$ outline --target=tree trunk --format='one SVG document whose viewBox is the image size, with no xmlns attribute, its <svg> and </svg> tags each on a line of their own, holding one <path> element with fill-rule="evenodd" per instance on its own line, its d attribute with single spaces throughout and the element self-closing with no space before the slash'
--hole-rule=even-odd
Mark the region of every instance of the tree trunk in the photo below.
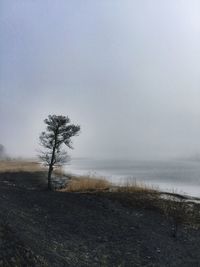
<svg viewBox="0 0 200 267">
<path fill-rule="evenodd" d="M 48 177 L 48 189 L 51 190 L 52 190 L 52 186 L 51 177 L 53 169 L 54 163 L 55 153 L 56 149 L 57 139 L 58 127 L 55 132 L 55 142 L 53 148 L 51 160 L 51 162 L 49 166 Z"/>
<path fill-rule="evenodd" d="M 50 164 L 48 174 L 48 189 L 51 190 L 52 190 L 51 176 L 52 174 L 53 168 Z"/>
</svg>

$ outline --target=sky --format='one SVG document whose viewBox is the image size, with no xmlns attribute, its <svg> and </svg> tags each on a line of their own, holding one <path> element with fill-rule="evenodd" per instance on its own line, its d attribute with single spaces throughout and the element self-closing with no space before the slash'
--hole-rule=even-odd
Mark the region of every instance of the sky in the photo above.
<svg viewBox="0 0 200 267">
<path fill-rule="evenodd" d="M 45 129 L 43 120 L 50 114 L 64 115 L 69 116 L 72 122 L 81 125 L 81 135 L 74 138 L 74 150 L 69 152 L 74 157 L 86 157 L 152 159 L 186 157 L 200 153 L 200 0 L 170 0 L 166 1 L 154 0 L 57 0 L 0 0 L 0 143 L 4 145 L 8 153 L 13 156 L 32 157 L 37 154 L 39 133 Z"/>
</svg>

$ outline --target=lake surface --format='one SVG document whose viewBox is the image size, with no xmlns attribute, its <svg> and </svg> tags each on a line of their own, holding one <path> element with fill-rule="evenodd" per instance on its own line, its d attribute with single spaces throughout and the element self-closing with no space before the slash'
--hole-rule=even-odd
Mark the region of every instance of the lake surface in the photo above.
<svg viewBox="0 0 200 267">
<path fill-rule="evenodd" d="M 160 190 L 172 192 L 182 193 L 194 196 L 200 197 L 200 161 L 188 161 L 184 160 L 180 161 L 144 161 L 122 160 L 107 160 L 79 158 L 74 158 L 66 165 L 65 169 L 68 173 L 85 175 L 86 174 L 105 177 L 114 183 L 121 184 L 129 180 L 135 180 L 140 183 L 143 182 L 148 185 L 158 186 Z"/>
</svg>

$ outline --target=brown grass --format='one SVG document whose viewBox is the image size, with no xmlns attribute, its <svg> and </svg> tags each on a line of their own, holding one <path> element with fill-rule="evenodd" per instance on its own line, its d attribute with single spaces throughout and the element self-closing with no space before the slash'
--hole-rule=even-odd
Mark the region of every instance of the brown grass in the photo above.
<svg viewBox="0 0 200 267">
<path fill-rule="evenodd" d="M 73 177 L 65 189 L 62 189 L 62 191 L 69 192 L 80 192 L 97 191 L 103 191 L 108 190 L 111 186 L 110 182 L 103 178 L 98 178 L 90 176 L 81 176 L 79 177 Z"/>
<path fill-rule="evenodd" d="M 45 170 L 44 167 L 40 166 L 42 165 L 36 162 L 30 161 L 10 160 L 12 161 L 0 161 L 0 172 L 36 172 Z"/>
<path fill-rule="evenodd" d="M 158 192 L 155 188 L 148 186 L 143 183 L 139 183 L 135 181 L 131 180 L 127 180 L 127 182 L 122 186 L 114 186 L 108 181 L 103 177 L 89 176 L 82 176 L 78 177 L 76 176 L 72 176 L 70 181 L 66 188 L 61 191 L 72 192 L 77 192 L 98 191 L 108 191 L 122 193 L 135 193 L 150 194 L 154 194 Z"/>
<path fill-rule="evenodd" d="M 140 182 L 140 183 L 133 179 L 127 179 L 125 183 L 121 186 L 117 187 L 116 190 L 118 192 L 135 193 L 142 193 L 153 194 L 158 192 L 158 188 L 156 187 L 151 186 L 147 185 L 144 183 Z"/>
</svg>

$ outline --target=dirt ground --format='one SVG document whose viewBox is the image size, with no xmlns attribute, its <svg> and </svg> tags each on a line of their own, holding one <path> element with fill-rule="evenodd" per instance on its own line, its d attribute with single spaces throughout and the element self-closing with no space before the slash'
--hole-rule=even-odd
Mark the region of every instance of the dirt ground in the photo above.
<svg viewBox="0 0 200 267">
<path fill-rule="evenodd" d="M 67 266 L 73 267 L 96 266 L 122 267 L 127 266 L 164 266 L 179 267 L 189 266 L 196 267 L 200 266 L 200 231 L 181 227 L 178 234 L 178 238 L 173 238 L 171 234 L 171 222 L 157 211 L 123 206 L 118 202 L 110 199 L 101 194 L 54 192 L 47 191 L 44 172 L 1 172 L 0 177 L 0 266 L 54 266 L 58 267 Z"/>
</svg>

